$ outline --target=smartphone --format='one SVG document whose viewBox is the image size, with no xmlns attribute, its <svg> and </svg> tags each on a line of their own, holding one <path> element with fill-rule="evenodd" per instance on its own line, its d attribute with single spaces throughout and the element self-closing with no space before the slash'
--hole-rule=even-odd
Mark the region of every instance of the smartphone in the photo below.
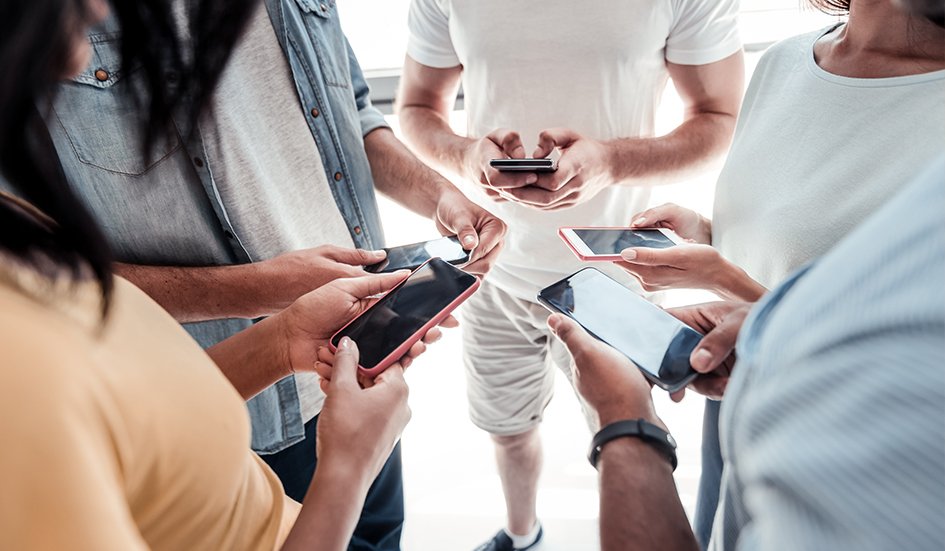
<svg viewBox="0 0 945 551">
<path fill-rule="evenodd" d="M 620 251 L 630 247 L 669 248 L 684 241 L 671 230 L 663 228 L 644 228 L 632 229 L 625 227 L 563 227 L 558 230 L 559 235 L 581 261 L 621 261 Z"/>
<path fill-rule="evenodd" d="M 420 266 L 399 284 L 385 294 L 374 304 L 338 331 L 330 340 L 330 349 L 336 351 L 341 338 L 346 336 L 355 341 L 360 351 L 359 371 L 366 376 L 376 376 L 400 358 L 431 329 L 440 323 L 458 306 L 476 291 L 480 284 L 480 279 L 438 258 L 433 258 Z"/>
<path fill-rule="evenodd" d="M 557 164 L 555 160 L 548 158 L 541 158 L 537 159 L 491 159 L 490 166 L 501 172 L 532 172 L 541 173 L 554 172 L 557 168 Z"/>
<path fill-rule="evenodd" d="M 454 265 L 462 265 L 469 261 L 471 252 L 464 250 L 459 240 L 455 235 L 438 239 L 384 249 L 387 253 L 387 257 L 381 262 L 365 267 L 365 270 L 371 273 L 386 273 L 405 269 L 414 270 L 430 259 L 438 257 Z"/>
<path fill-rule="evenodd" d="M 646 377 L 662 388 L 674 392 L 684 387 L 697 376 L 689 362 L 690 354 L 702 338 L 700 334 L 658 307 L 595 268 L 585 268 L 540 291 L 538 301 L 553 312 L 559 312 L 577 321 L 589 334 L 611 346 L 635 363 Z"/>
</svg>

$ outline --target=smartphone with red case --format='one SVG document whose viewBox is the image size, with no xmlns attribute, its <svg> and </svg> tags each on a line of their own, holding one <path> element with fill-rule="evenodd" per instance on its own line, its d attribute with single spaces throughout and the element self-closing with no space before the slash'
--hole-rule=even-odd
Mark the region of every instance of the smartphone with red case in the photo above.
<svg viewBox="0 0 945 551">
<path fill-rule="evenodd" d="M 418 341 L 431 329 L 439 324 L 457 307 L 477 290 L 480 284 L 479 278 L 460 269 L 439 258 L 432 258 L 423 264 L 366 310 L 338 331 L 331 339 L 329 344 L 332 351 L 336 351 L 342 337 L 347 336 L 356 343 L 360 351 L 359 372 L 366 376 L 375 377 L 406 354 L 412 345 Z"/>
<path fill-rule="evenodd" d="M 671 230 L 663 228 L 594 227 L 563 227 L 558 229 L 558 234 L 577 257 L 586 262 L 593 261 L 621 261 L 620 252 L 626 248 L 633 247 L 667 248 L 682 243 L 682 239 Z"/>
</svg>

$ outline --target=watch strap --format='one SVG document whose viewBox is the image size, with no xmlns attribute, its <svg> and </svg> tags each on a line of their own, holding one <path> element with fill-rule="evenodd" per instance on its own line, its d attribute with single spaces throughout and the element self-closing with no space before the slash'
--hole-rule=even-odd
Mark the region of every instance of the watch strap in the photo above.
<svg viewBox="0 0 945 551">
<path fill-rule="evenodd" d="M 604 445 L 614 439 L 624 437 L 634 437 L 642 440 L 655 448 L 668 459 L 674 471 L 677 467 L 676 446 L 675 440 L 670 434 L 659 427 L 643 419 L 634 419 L 614 422 L 609 424 L 596 433 L 592 439 L 587 459 L 596 470 L 600 454 Z"/>
</svg>

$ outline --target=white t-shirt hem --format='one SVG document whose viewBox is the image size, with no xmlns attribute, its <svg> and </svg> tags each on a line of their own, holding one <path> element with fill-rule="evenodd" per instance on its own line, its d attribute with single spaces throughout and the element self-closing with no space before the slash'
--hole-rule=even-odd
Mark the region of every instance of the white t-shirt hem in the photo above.
<svg viewBox="0 0 945 551">
<path fill-rule="evenodd" d="M 666 54 L 666 60 L 672 63 L 683 65 L 703 65 L 720 61 L 736 53 L 742 49 L 742 40 L 736 36 L 711 49 L 687 50 L 671 49 L 667 49 Z"/>
<path fill-rule="evenodd" d="M 420 40 L 414 35 L 408 40 L 407 51 L 407 55 L 415 61 L 423 65 L 434 68 L 452 68 L 462 64 L 456 55 L 437 53 L 439 49 Z"/>
</svg>

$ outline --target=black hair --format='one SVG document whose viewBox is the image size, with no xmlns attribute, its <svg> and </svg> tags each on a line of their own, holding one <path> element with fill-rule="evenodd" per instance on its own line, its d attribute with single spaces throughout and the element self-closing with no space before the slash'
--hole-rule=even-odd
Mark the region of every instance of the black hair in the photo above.
<svg viewBox="0 0 945 551">
<path fill-rule="evenodd" d="M 945 2 L 942 0 L 906 0 L 909 11 L 914 14 L 923 16 L 936 25 L 945 29 Z M 808 0 L 809 3 L 819 10 L 830 15 L 845 15 L 849 13 L 851 4 L 853 0 Z"/>
<path fill-rule="evenodd" d="M 68 184 L 42 116 L 42 106 L 48 105 L 72 58 L 75 37 L 84 35 L 91 16 L 88 0 L 3 0 L 0 4 L 0 74 L 6 75 L 0 83 L 0 175 L 15 193 L 44 214 L 41 218 L 0 195 L 0 251 L 54 280 L 64 274 L 76 280 L 93 277 L 101 286 L 103 315 L 107 312 L 112 285 L 112 254 L 102 231 Z M 183 112 L 192 124 L 209 100 L 225 64 L 256 2 L 252 0 L 184 0 L 190 8 L 189 29 L 178 28 L 169 0 L 113 0 L 109 3 L 122 29 L 122 66 L 140 68 L 140 85 L 133 88 L 137 103 L 145 110 L 143 151 L 150 151 L 150 145 L 162 131 L 169 129 L 172 115 Z"/>
</svg>

